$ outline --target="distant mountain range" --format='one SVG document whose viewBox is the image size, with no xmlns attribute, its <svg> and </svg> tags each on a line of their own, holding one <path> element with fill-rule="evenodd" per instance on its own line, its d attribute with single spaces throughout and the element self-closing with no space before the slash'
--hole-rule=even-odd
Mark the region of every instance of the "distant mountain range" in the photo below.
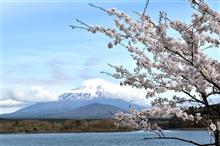
<svg viewBox="0 0 220 146">
<path fill-rule="evenodd" d="M 117 111 L 128 112 L 130 108 L 141 109 L 142 107 L 138 105 L 124 100 L 119 97 L 112 97 L 108 92 L 103 90 L 101 86 L 90 88 L 81 88 L 73 89 L 71 92 L 60 95 L 58 101 L 44 102 L 37 103 L 21 109 L 13 113 L 0 115 L 0 118 L 15 119 L 98 119 L 111 118 Z"/>
</svg>

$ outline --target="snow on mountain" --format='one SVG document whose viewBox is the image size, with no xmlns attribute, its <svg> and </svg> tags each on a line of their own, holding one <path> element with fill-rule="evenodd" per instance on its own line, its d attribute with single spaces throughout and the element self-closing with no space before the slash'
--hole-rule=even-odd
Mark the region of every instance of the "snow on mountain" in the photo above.
<svg viewBox="0 0 220 146">
<path fill-rule="evenodd" d="M 59 96 L 59 100 L 72 100 L 83 99 L 87 99 L 87 100 L 99 97 L 110 96 L 110 95 L 107 90 L 104 90 L 103 87 L 99 86 L 95 87 L 88 87 L 76 88 L 71 91 L 73 92 L 65 93 Z"/>
<path fill-rule="evenodd" d="M 98 117 L 98 115 L 103 115 L 102 111 L 106 111 L 104 109 L 100 111 L 100 107 L 106 107 L 110 106 L 108 110 L 116 111 L 115 107 L 120 109 L 124 111 L 129 111 L 130 108 L 135 108 L 139 110 L 144 107 L 134 101 L 139 101 L 139 103 L 144 103 L 144 97 L 141 91 L 130 87 L 122 87 L 117 84 L 111 83 L 104 80 L 99 79 L 95 79 L 91 80 L 86 80 L 81 87 L 72 89 L 71 91 L 60 95 L 58 101 L 42 102 L 36 103 L 27 107 L 25 107 L 13 113 L 9 114 L 1 115 L 0 117 L 9 118 L 24 118 L 22 119 L 29 118 L 64 118 L 62 115 L 66 113 L 71 113 L 75 115 L 80 114 L 79 110 L 74 110 L 83 107 L 87 107 L 85 108 L 81 108 L 85 111 L 92 108 L 86 105 L 100 105 L 98 106 L 92 106 L 93 107 L 97 107 L 93 109 L 93 113 L 96 113 Z M 80 118 L 89 118 L 84 114 L 85 117 Z M 107 105 L 105 106 L 100 106 L 102 105 Z"/>
<path fill-rule="evenodd" d="M 126 86 L 121 86 L 117 84 L 113 83 L 100 79 L 90 79 L 92 80 L 88 80 L 84 81 L 82 86 L 77 88 L 75 88 L 70 91 L 59 96 L 58 100 L 60 101 L 69 100 L 75 100 L 82 99 L 89 100 L 102 97 L 105 98 L 110 98 L 117 99 L 119 98 L 129 102 L 141 105 L 143 105 L 143 103 L 146 103 L 145 94 L 146 93 L 142 90 L 133 88 Z"/>
</svg>

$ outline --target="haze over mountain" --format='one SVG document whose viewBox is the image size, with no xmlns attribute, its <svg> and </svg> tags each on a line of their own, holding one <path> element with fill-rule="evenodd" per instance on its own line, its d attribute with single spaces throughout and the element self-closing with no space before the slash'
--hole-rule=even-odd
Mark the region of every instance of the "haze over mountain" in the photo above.
<svg viewBox="0 0 220 146">
<path fill-rule="evenodd" d="M 99 85 L 97 86 L 90 86 L 85 87 L 85 86 L 71 90 L 71 92 L 65 93 L 59 96 L 59 101 L 44 102 L 40 102 L 21 109 L 13 113 L 1 115 L 0 117 L 5 118 L 15 118 L 24 119 L 43 118 L 47 119 L 48 118 L 60 119 L 61 118 L 81 118 L 79 119 L 86 118 L 107 118 L 111 117 L 118 111 L 128 112 L 130 107 L 131 108 L 141 109 L 142 107 L 138 105 L 131 102 L 126 101 L 121 98 L 111 94 L 108 90 Z"/>
<path fill-rule="evenodd" d="M 58 115 L 55 114 L 51 115 L 48 117 L 46 118 L 52 118 L 57 119 L 55 118 L 66 119 L 100 119 L 111 118 L 115 115 L 114 114 L 120 111 L 123 112 L 128 112 L 124 110 L 115 106 L 107 104 L 93 103 L 91 104 L 85 105 L 67 112 L 62 113 Z"/>
</svg>

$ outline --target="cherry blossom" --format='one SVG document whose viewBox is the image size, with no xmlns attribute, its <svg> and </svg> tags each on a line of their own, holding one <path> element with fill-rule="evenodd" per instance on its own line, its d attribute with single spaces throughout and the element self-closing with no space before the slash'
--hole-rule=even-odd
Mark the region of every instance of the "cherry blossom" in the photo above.
<svg viewBox="0 0 220 146">
<path fill-rule="evenodd" d="M 210 49 L 219 49 L 220 43 L 220 13 L 212 9 L 202 0 L 190 0 L 193 11 L 190 23 L 183 22 L 180 20 L 171 20 L 165 12 L 160 12 L 159 19 L 159 23 L 153 21 L 150 16 L 146 13 L 147 3 L 143 13 L 134 12 L 140 17 L 137 20 L 125 13 L 114 8 L 105 9 L 101 7 L 90 4 L 93 7 L 97 8 L 114 18 L 115 29 L 97 25 L 91 26 L 77 19 L 80 26 L 70 26 L 74 29 L 78 28 L 86 30 L 92 33 L 102 33 L 113 40 L 107 44 L 109 49 L 113 48 L 119 45 L 127 49 L 136 65 L 133 69 L 129 69 L 122 66 L 108 64 L 114 69 L 115 73 L 105 73 L 120 80 L 120 85 L 127 85 L 146 90 L 146 98 L 153 98 L 152 104 L 152 108 L 146 109 L 139 111 L 133 109 L 128 113 L 117 113 L 115 116 L 117 126 L 130 126 L 136 129 L 140 129 L 156 133 L 159 138 L 168 138 L 163 134 L 162 130 L 157 123 L 153 122 L 149 119 L 161 117 L 175 116 L 185 121 L 189 121 L 197 123 L 201 121 L 207 128 L 215 138 L 215 142 L 209 145 L 220 145 L 220 120 L 215 118 L 216 114 L 220 118 L 220 111 L 216 107 L 212 105 L 214 101 L 212 100 L 214 96 L 220 97 L 220 62 L 207 55 L 203 50 Z M 199 110 L 192 114 L 188 114 L 187 109 L 190 106 L 200 107 L 207 113 L 202 115 Z M 164 97 L 169 90 L 173 93 L 173 97 Z M 170 30 L 179 34 L 176 36 L 169 35 Z M 196 145 L 200 145 L 198 143 L 190 142 Z M 182 141 L 189 142 L 183 139 Z"/>
</svg>

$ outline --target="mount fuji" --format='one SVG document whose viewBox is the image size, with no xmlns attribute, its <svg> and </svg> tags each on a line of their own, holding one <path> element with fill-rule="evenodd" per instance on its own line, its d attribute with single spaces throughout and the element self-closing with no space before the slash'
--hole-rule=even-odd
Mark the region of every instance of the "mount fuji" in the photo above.
<svg viewBox="0 0 220 146">
<path fill-rule="evenodd" d="M 57 101 L 43 102 L 36 103 L 21 109 L 13 113 L 0 115 L 0 118 L 17 119 L 96 119 L 111 118 L 117 111 L 128 112 L 130 108 L 134 108 L 139 110 L 143 107 L 141 106 L 125 100 L 121 97 L 114 95 L 108 91 L 108 89 L 102 86 L 98 85 L 96 86 L 91 86 L 87 87 L 83 86 L 79 88 L 72 89 L 70 92 L 60 95 Z"/>
</svg>

